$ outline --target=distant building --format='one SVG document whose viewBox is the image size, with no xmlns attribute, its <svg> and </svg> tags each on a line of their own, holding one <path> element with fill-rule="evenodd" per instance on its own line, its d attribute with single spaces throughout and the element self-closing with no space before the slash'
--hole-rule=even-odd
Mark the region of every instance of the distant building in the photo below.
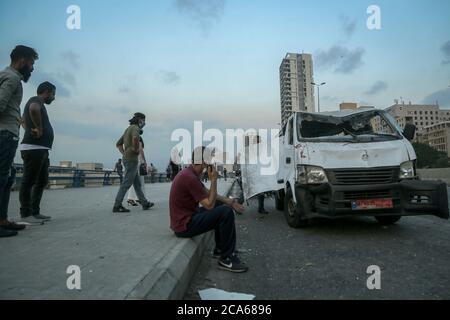
<svg viewBox="0 0 450 320">
<path fill-rule="evenodd" d="M 340 110 L 356 110 L 358 107 L 357 103 L 344 102 L 339 105 Z"/>
<path fill-rule="evenodd" d="M 406 105 L 403 101 L 400 105 L 397 100 L 395 104 L 385 110 L 391 115 L 392 115 L 402 129 L 404 128 L 408 118 L 411 119 L 417 128 L 417 131 L 415 141 L 417 141 L 429 145 L 437 150 L 445 152 L 450 156 L 450 110 L 440 108 L 438 104 L 432 105 L 428 104 L 424 105 L 420 104 L 411 104 L 411 101 Z"/>
<path fill-rule="evenodd" d="M 444 152 L 450 157 L 450 121 L 446 121 L 430 126 L 426 127 L 422 129 L 418 138 L 419 142 L 427 144 L 437 150 Z"/>
<path fill-rule="evenodd" d="M 450 121 L 450 110 L 441 110 L 438 105 L 427 105 L 411 104 L 411 101 L 407 104 L 401 103 L 399 105 L 397 101 L 396 104 L 386 109 L 387 112 L 392 115 L 397 122 L 401 128 L 404 128 L 407 118 L 411 118 L 416 127 L 419 132 L 425 127 L 432 126 L 439 123 L 446 121 Z"/>
<path fill-rule="evenodd" d="M 72 168 L 72 161 L 60 161 L 60 167 L 67 168 Z"/>
<path fill-rule="evenodd" d="M 311 84 L 314 82 L 313 73 L 313 63 L 311 54 L 307 54 L 287 53 L 281 64 L 279 71 L 280 81 L 281 113 L 281 123 L 283 127 L 290 115 L 294 112 L 304 111 L 309 112 L 315 112 L 314 85 Z"/>
<path fill-rule="evenodd" d="M 77 163 L 76 168 L 79 170 L 85 170 L 98 171 L 102 171 L 103 169 L 103 164 L 101 163 Z"/>
</svg>

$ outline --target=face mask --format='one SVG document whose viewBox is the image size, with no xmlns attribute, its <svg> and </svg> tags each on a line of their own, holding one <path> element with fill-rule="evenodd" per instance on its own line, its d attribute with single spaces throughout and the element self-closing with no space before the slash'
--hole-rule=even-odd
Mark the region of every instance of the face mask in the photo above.
<svg viewBox="0 0 450 320">
<path fill-rule="evenodd" d="M 139 128 L 142 129 L 144 128 L 146 124 L 144 123 L 146 122 L 140 122 L 139 124 Z"/>
<path fill-rule="evenodd" d="M 24 79 L 22 80 L 26 83 L 29 80 L 31 76 L 31 72 L 28 66 L 29 65 L 26 65 L 22 67 L 19 71 L 19 73 L 21 73 Z"/>
</svg>

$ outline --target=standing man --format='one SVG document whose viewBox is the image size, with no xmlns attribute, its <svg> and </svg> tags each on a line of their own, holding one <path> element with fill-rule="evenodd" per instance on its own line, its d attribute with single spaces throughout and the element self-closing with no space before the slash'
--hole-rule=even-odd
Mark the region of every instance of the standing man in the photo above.
<svg viewBox="0 0 450 320">
<path fill-rule="evenodd" d="M 153 164 L 154 163 L 151 163 L 148 169 L 149 172 L 151 177 L 151 183 L 155 183 L 155 175 L 157 170 L 156 169 Z"/>
<path fill-rule="evenodd" d="M 0 237 L 7 237 L 17 235 L 17 231 L 24 229 L 24 226 L 20 226 L 8 220 L 8 208 L 11 188 L 15 179 L 13 163 L 18 144 L 21 119 L 20 105 L 23 97 L 23 92 L 22 81 L 26 83 L 29 79 L 34 69 L 34 63 L 38 58 L 38 54 L 34 49 L 24 46 L 19 45 L 12 51 L 10 56 L 11 60 L 10 66 L 0 72 Z"/>
<path fill-rule="evenodd" d="M 264 207 L 265 198 L 265 194 L 263 193 L 258 195 L 258 213 L 266 215 L 269 213 Z"/>
<path fill-rule="evenodd" d="M 130 121 L 130 125 L 116 144 L 116 145 L 123 157 L 123 162 L 125 169 L 125 175 L 115 200 L 113 211 L 114 213 L 119 212 L 129 212 L 131 211 L 123 207 L 122 203 L 125 196 L 130 187 L 133 185 L 137 196 L 144 210 L 148 210 L 155 205 L 153 203 L 149 202 L 144 195 L 138 169 L 139 164 L 138 159 L 140 152 L 140 139 L 141 131 L 145 125 L 145 115 L 141 113 L 135 113 L 133 117 Z"/>
<path fill-rule="evenodd" d="M 118 161 L 115 166 L 115 170 L 118 174 L 119 176 L 120 182 L 122 185 L 123 179 L 123 170 L 122 159 L 118 159 Z"/>
<path fill-rule="evenodd" d="M 54 137 L 54 133 L 45 105 L 50 105 L 55 99 L 56 87 L 49 82 L 44 82 L 39 85 L 37 91 L 37 96 L 30 98 L 25 106 L 22 118 L 25 130 L 25 134 L 20 146 L 21 154 L 23 161 L 24 169 L 19 196 L 21 206 L 20 211 L 22 222 L 30 224 L 42 223 L 44 221 L 49 221 L 51 217 L 40 214 L 40 204 L 44 190 L 48 184 L 49 173 L 48 171 L 50 163 L 49 156 L 49 152 L 52 148 Z"/>
<path fill-rule="evenodd" d="M 224 180 L 227 181 L 227 170 L 225 167 L 223 170 L 224 178 Z"/>
</svg>

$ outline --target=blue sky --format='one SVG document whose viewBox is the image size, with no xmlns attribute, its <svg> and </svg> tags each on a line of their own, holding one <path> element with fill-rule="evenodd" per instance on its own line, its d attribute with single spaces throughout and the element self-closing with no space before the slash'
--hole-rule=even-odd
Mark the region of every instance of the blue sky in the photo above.
<svg viewBox="0 0 450 320">
<path fill-rule="evenodd" d="M 26 84 L 23 104 L 33 95 L 39 81 L 50 80 L 58 86 L 57 98 L 50 110 L 56 132 L 56 140 L 52 156 L 52 164 L 62 160 L 103 162 L 110 167 L 119 156 L 114 146 L 132 113 L 139 111 L 148 114 L 148 126 L 145 133 L 147 159 L 162 170 L 168 161 L 170 147 L 176 144 L 170 141 L 170 133 L 177 128 L 192 129 L 194 120 L 204 120 L 204 128 L 276 128 L 280 117 L 278 67 L 286 52 L 304 52 L 313 54 L 316 81 L 328 83 L 321 90 L 321 110 L 336 110 L 340 102 L 351 101 L 386 108 L 399 98 L 416 103 L 439 100 L 441 107 L 450 109 L 450 18 L 450 2 L 446 0 L 335 1 L 267 0 L 189 0 L 129 1 L 107 0 L 84 1 L 44 0 L 1 0 L 0 5 L 0 66 L 8 66 L 10 50 L 18 43 L 35 47 L 40 55 L 32 79 Z M 369 31 L 366 26 L 367 7 L 374 4 L 381 8 L 382 30 Z M 81 30 L 66 29 L 67 7 L 76 3 L 81 9 Z"/>
</svg>

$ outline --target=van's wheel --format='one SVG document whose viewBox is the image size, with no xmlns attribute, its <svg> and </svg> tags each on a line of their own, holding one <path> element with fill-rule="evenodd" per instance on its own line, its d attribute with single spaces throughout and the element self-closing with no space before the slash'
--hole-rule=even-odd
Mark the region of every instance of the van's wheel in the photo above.
<svg viewBox="0 0 450 320">
<path fill-rule="evenodd" d="M 301 199 L 299 199 L 299 203 L 295 203 L 292 195 L 292 191 L 289 187 L 284 198 L 284 212 L 286 220 L 289 226 L 295 228 L 303 228 L 309 226 L 309 220 L 304 218 L 303 207 L 302 209 Z"/>
<path fill-rule="evenodd" d="M 284 198 L 285 198 L 284 194 L 284 190 L 280 190 L 282 191 L 276 191 L 275 194 L 275 206 L 278 211 L 284 211 Z"/>
<path fill-rule="evenodd" d="M 384 226 L 392 225 L 399 221 L 401 218 L 401 216 L 376 216 L 375 218 L 378 222 L 379 223 Z"/>
</svg>

